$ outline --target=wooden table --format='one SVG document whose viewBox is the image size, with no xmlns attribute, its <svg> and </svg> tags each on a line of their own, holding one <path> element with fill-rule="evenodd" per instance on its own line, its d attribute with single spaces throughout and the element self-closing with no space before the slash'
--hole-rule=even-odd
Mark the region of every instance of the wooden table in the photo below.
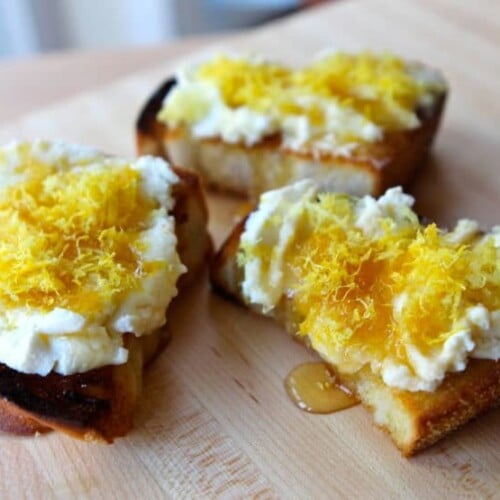
<svg viewBox="0 0 500 500">
<path fill-rule="evenodd" d="M 111 446 L 84 444 L 56 434 L 29 439 L 1 436 L 0 497 L 129 497 L 224 498 L 261 497 L 320 498 L 343 497 L 376 498 L 499 498 L 500 462 L 499 411 L 492 411 L 417 457 L 404 460 L 386 436 L 374 427 L 370 415 L 360 407 L 328 416 L 309 415 L 294 408 L 284 392 L 283 379 L 291 368 L 313 356 L 293 342 L 273 322 L 258 318 L 212 294 L 205 277 L 176 303 L 169 318 L 174 340 L 146 373 L 144 393 L 138 408 L 135 431 Z M 447 225 L 460 216 L 476 217 L 485 225 L 499 223 L 500 178 L 498 174 L 500 106 L 497 93 L 500 80 L 500 4 L 491 1 L 443 0 L 356 0 L 333 3 L 256 30 L 216 39 L 217 45 L 234 50 L 254 50 L 299 63 L 326 45 L 349 49 L 388 49 L 442 68 L 453 88 L 441 131 L 430 162 L 410 189 L 418 198 L 418 211 Z M 134 154 L 133 122 L 144 97 L 191 51 L 206 48 L 207 40 L 196 40 L 163 47 L 111 53 L 71 54 L 0 65 L 0 140 L 40 136 L 93 144 L 118 154 Z M 231 225 L 240 201 L 209 195 L 213 239 L 219 244 Z M 111 76 L 121 76 L 110 84 Z"/>
<path fill-rule="evenodd" d="M 206 35 L 182 40 L 158 46 L 96 51 L 75 51 L 59 52 L 26 59 L 7 60 L 0 64 L 0 124 L 74 95 L 108 84 L 122 76 L 157 65 L 168 59 L 179 57 L 216 40 L 215 36 Z"/>
</svg>

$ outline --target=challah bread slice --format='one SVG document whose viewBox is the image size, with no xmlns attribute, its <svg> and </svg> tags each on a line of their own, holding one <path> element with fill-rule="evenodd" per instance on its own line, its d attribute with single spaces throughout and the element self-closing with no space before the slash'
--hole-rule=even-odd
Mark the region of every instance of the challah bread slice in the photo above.
<svg viewBox="0 0 500 500">
<path fill-rule="evenodd" d="M 148 99 L 139 115 L 136 125 L 136 140 L 138 153 L 162 156 L 175 164 L 195 169 L 200 172 L 207 186 L 217 190 L 255 199 L 263 192 L 306 178 L 315 179 L 324 190 L 350 193 L 356 195 L 370 194 L 379 196 L 390 186 L 407 184 L 424 161 L 435 136 L 445 104 L 446 90 L 435 92 L 431 101 L 424 104 L 417 104 L 413 111 L 418 121 L 417 126 L 384 131 L 383 138 L 373 141 L 356 141 L 347 147 L 315 149 L 307 147 L 297 149 L 286 144 L 280 131 L 268 134 L 250 143 L 240 140 L 227 141 L 221 135 L 213 134 L 208 137 L 194 133 L 192 127 L 182 123 L 171 124 L 158 118 L 171 93 L 176 91 L 178 80 L 171 78 L 163 83 Z M 430 71 L 422 65 L 423 71 Z"/>
<path fill-rule="evenodd" d="M 134 410 L 141 391 L 143 369 L 160 351 L 167 341 L 166 329 L 162 328 L 153 333 L 137 337 L 132 334 L 124 334 L 124 345 L 129 351 L 127 363 L 105 366 L 87 372 L 65 375 L 52 372 L 45 376 L 19 372 L 3 364 L 0 365 L 0 429 L 14 434 L 27 435 L 55 430 L 83 440 L 109 442 L 129 432 L 133 425 Z M 211 241 L 206 229 L 207 213 L 204 197 L 197 174 L 182 169 L 173 168 L 180 181 L 173 186 L 174 207 L 171 212 L 175 220 L 175 231 L 177 238 L 177 250 L 181 260 L 188 270 L 177 282 L 181 292 L 201 274 L 206 260 L 212 250 Z"/>
<path fill-rule="evenodd" d="M 331 366 L 340 382 L 356 394 L 364 406 L 372 413 L 375 423 L 388 433 L 402 453 L 406 456 L 412 455 L 426 448 L 475 417 L 484 412 L 500 405 L 500 361 L 481 359 L 469 359 L 466 370 L 447 374 L 443 382 L 433 391 L 408 391 L 386 385 L 380 376 L 365 368 L 355 373 L 343 373 L 338 371 L 335 366 Z M 240 239 L 245 227 L 244 219 L 234 229 L 216 254 L 211 267 L 211 281 L 214 289 L 226 297 L 262 315 L 261 308 L 253 306 L 245 299 L 242 292 L 243 270 L 237 259 L 240 247 Z M 296 335 L 302 318 L 298 317 L 292 308 L 290 298 L 282 297 L 277 306 L 267 315 L 272 317 L 292 335 L 308 345 L 307 337 Z"/>
<path fill-rule="evenodd" d="M 388 134 L 382 142 L 358 147 L 350 157 L 331 155 L 315 156 L 311 154 L 300 154 L 290 150 L 279 150 L 277 138 L 270 138 L 250 147 L 240 144 L 230 144 L 218 139 L 195 139 L 186 127 L 171 129 L 156 120 L 155 115 L 161 108 L 161 92 L 157 92 L 148 102 L 142 112 L 137 124 L 137 154 L 151 154 L 163 157 L 176 164 L 195 169 L 201 174 L 207 187 L 220 191 L 255 199 L 260 193 L 306 178 L 316 179 L 324 189 L 360 195 L 365 194 L 381 195 L 389 186 L 407 184 L 424 161 L 432 144 L 441 116 L 445 101 L 444 96 L 436 102 L 432 109 L 423 112 L 422 124 L 416 129 Z M 164 84 L 163 89 L 172 87 Z"/>
</svg>

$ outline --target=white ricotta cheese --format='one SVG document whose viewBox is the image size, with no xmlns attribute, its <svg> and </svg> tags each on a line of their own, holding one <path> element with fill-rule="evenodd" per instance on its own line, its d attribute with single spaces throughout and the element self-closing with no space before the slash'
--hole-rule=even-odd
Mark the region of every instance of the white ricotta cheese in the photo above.
<svg viewBox="0 0 500 500">
<path fill-rule="evenodd" d="M 259 209 L 251 214 L 245 225 L 245 229 L 241 237 L 241 247 L 250 249 L 257 241 L 265 244 L 272 253 L 271 261 L 269 266 L 265 266 L 259 256 L 248 253 L 245 259 L 244 268 L 244 279 L 242 285 L 243 294 L 249 303 L 261 305 L 264 311 L 268 311 L 272 309 L 283 295 L 286 285 L 285 254 L 296 233 L 303 211 L 303 203 L 314 198 L 318 189 L 316 183 L 307 179 L 286 187 L 264 193 L 260 200 Z"/>
<path fill-rule="evenodd" d="M 346 157 L 356 144 L 346 142 L 345 138 L 354 136 L 368 142 L 374 142 L 383 139 L 383 130 L 350 106 L 315 96 L 303 96 L 295 103 L 305 112 L 296 114 L 282 114 L 277 110 L 264 114 L 255 111 L 246 106 L 231 108 L 226 105 L 216 85 L 206 81 L 202 81 L 195 75 L 199 64 L 180 68 L 177 74 L 177 84 L 167 95 L 157 118 L 172 127 L 188 125 L 193 136 L 197 138 L 219 138 L 228 143 L 242 143 L 248 146 L 252 146 L 268 136 L 278 132 L 282 135 L 282 147 L 296 151 L 330 152 L 334 151 Z M 313 126 L 307 116 L 307 111 L 313 108 L 323 109 L 325 119 L 323 126 Z"/>
<path fill-rule="evenodd" d="M 5 187 L 21 180 L 30 174 L 23 164 L 27 153 L 40 162 L 48 164 L 56 170 L 61 169 L 106 169 L 129 165 L 140 173 L 140 187 L 147 197 L 157 202 L 157 208 L 151 211 L 140 235 L 140 261 L 144 264 L 152 262 L 163 262 L 169 264 L 147 273 L 138 280 L 138 286 L 97 315 L 87 317 L 70 310 L 57 307 L 50 311 L 44 311 L 22 306 L 10 309 L 5 306 L 0 310 L 0 362 L 22 372 L 44 375 L 52 371 L 65 375 L 87 371 L 101 366 L 126 362 L 128 353 L 123 346 L 122 334 L 126 332 L 139 336 L 152 333 L 166 322 L 165 314 L 170 301 L 177 293 L 176 283 L 179 276 L 187 270 L 181 262 L 176 249 L 175 221 L 167 212 L 173 207 L 172 186 L 179 180 L 167 163 L 157 158 L 143 157 L 131 162 L 105 156 L 92 149 L 58 142 L 54 143 L 36 141 L 32 143 L 12 143 L 0 149 L 0 187 Z"/>
<path fill-rule="evenodd" d="M 228 143 L 243 143 L 248 147 L 258 142 L 264 137 L 277 131 L 277 125 L 270 116 L 258 113 L 246 107 L 241 107 L 233 109 L 229 107 L 224 103 L 217 87 L 206 82 L 188 81 L 189 72 L 185 72 L 184 76 L 168 94 L 165 100 L 163 108 L 159 115 L 159 120 L 167 120 L 171 127 L 185 124 L 187 120 L 191 124 L 193 136 L 197 138 L 220 138 Z"/>
<path fill-rule="evenodd" d="M 435 101 L 436 93 L 444 92 L 447 88 L 447 84 L 441 72 L 436 69 L 417 62 L 409 62 L 407 65 L 407 70 L 409 73 L 422 87 L 428 90 L 420 98 L 419 104 L 423 106 L 431 106 Z"/>
<path fill-rule="evenodd" d="M 405 346 L 409 365 L 403 365 L 388 355 L 383 361 L 373 361 L 367 353 L 359 349 L 350 349 L 348 354 L 340 350 L 334 345 L 316 338 L 313 347 L 322 357 L 346 372 L 354 372 L 368 364 L 374 373 L 379 373 L 387 385 L 411 391 L 433 391 L 445 377 L 446 373 L 465 370 L 468 358 L 500 359 L 500 311 L 490 311 L 480 303 L 465 310 L 464 317 L 451 326 L 454 333 L 437 349 L 429 353 L 423 353 L 413 343 Z M 319 189 L 317 184 L 308 179 L 289 186 L 262 194 L 258 208 L 249 217 L 242 235 L 240 248 L 244 251 L 243 266 L 243 295 L 248 303 L 261 306 L 264 312 L 271 312 L 282 297 L 293 294 L 293 279 L 286 267 L 286 253 L 299 230 L 304 231 L 303 221 L 304 205 L 316 197 Z M 411 209 L 414 199 L 399 187 L 390 189 L 377 200 L 368 195 L 354 202 L 354 225 L 370 238 L 375 239 L 380 238 L 382 222 L 391 221 L 397 227 L 407 224 L 418 225 L 418 218 Z M 457 243 L 466 243 L 479 232 L 478 223 L 463 219 L 449 235 L 449 239 Z M 408 294 L 404 291 L 393 298 L 393 313 L 396 321 L 403 315 Z M 264 242 L 269 251 L 264 257 L 251 251 L 253 247 Z M 500 235 L 500 229 L 493 229 L 493 237 Z"/>
<path fill-rule="evenodd" d="M 396 227 L 400 227 L 406 224 L 417 224 L 417 218 L 412 214 L 411 209 L 415 201 L 412 196 L 403 193 L 402 188 L 400 186 L 388 189 L 384 195 L 377 199 L 367 195 L 359 199 L 356 203 L 355 210 L 356 216 L 355 227 L 361 229 L 365 235 L 373 239 L 378 238 L 383 234 L 382 225 L 385 220 L 390 219 Z"/>
<path fill-rule="evenodd" d="M 460 244 L 464 244 L 470 242 L 470 240 L 479 235 L 480 229 L 478 222 L 473 220 L 467 219 L 460 219 L 453 230 L 447 234 L 447 239 L 452 243 Z"/>
</svg>

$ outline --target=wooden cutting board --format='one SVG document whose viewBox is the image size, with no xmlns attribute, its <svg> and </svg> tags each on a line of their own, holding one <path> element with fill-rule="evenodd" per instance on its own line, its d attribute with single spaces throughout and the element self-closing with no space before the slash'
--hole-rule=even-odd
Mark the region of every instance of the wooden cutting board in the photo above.
<svg viewBox="0 0 500 500">
<path fill-rule="evenodd" d="M 415 458 L 403 459 L 387 437 L 373 425 L 369 414 L 361 407 L 326 416 L 306 414 L 295 408 L 284 393 L 283 380 L 291 368 L 314 357 L 268 320 L 259 318 L 211 293 L 206 277 L 176 301 L 168 321 L 174 337 L 168 347 L 147 372 L 134 432 L 110 446 L 84 444 L 56 434 L 33 438 L 0 437 L 0 497 L 123 497 L 228 498 L 257 497 L 323 498 L 340 497 L 387 498 L 426 498 L 495 497 L 500 490 L 500 458 L 499 411 L 491 412 Z M 441 67 L 453 88 L 433 156 L 410 190 L 417 196 L 419 212 L 447 225 L 463 215 L 476 218 L 486 225 L 500 223 L 500 178 L 498 174 L 500 106 L 498 87 L 500 80 L 500 7 L 491 1 L 443 0 L 368 0 L 334 3 L 228 40 L 220 45 L 222 49 L 253 50 L 299 63 L 326 46 L 347 49 L 387 49 Z M 134 154 L 133 124 L 140 105 L 155 86 L 168 75 L 179 61 L 170 62 L 28 116 L 0 129 L 0 139 L 46 137 L 93 144 L 114 154 Z M 210 226 L 215 242 L 219 244 L 233 223 L 241 201 L 209 195 Z"/>
</svg>

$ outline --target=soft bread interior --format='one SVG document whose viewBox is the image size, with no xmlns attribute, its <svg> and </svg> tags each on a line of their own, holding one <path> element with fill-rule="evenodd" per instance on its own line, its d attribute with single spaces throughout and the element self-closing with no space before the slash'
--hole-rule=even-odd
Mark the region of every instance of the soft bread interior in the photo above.
<svg viewBox="0 0 500 500">
<path fill-rule="evenodd" d="M 340 157 L 317 159 L 312 157 L 279 150 L 276 141 L 265 141 L 261 144 L 252 148 L 224 143 L 220 140 L 201 140 L 193 138 L 186 128 L 167 132 L 164 139 L 164 146 L 167 157 L 176 164 L 194 166 L 200 173 L 210 187 L 220 191 L 226 191 L 243 196 L 257 197 L 261 192 L 279 187 L 304 178 L 310 178 L 319 182 L 325 189 L 343 191 L 359 195 L 378 191 L 378 178 L 369 161 L 355 161 Z"/>
</svg>

